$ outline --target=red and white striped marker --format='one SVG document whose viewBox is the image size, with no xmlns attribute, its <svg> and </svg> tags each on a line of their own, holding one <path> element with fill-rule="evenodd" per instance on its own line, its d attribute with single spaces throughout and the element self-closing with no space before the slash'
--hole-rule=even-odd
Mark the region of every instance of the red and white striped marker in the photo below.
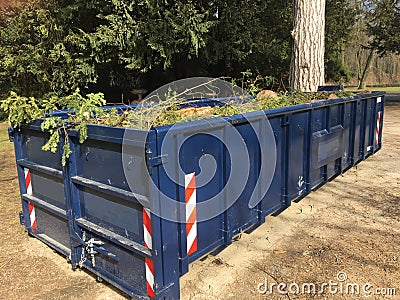
<svg viewBox="0 0 400 300">
<path fill-rule="evenodd" d="M 151 218 L 151 214 L 149 209 L 143 207 L 143 220 L 144 242 L 144 246 L 149 249 L 151 250 L 152 248 L 152 233 Z M 149 297 L 154 298 L 155 295 L 154 290 L 154 266 L 153 261 L 149 258 L 145 258 L 146 279 L 147 293 Z"/>
<path fill-rule="evenodd" d="M 380 144 L 379 143 L 380 130 L 381 118 L 381 112 L 378 112 L 376 127 L 376 131 L 375 138 L 376 145 Z"/>
<path fill-rule="evenodd" d="M 196 201 L 196 178 L 195 173 L 185 175 L 185 189 L 186 211 L 186 226 L 187 248 L 187 254 L 188 256 L 192 254 L 197 251 L 197 224 Z"/>
<path fill-rule="evenodd" d="M 29 211 L 31 228 L 35 231 L 36 231 L 37 227 L 35 212 L 34 204 L 32 202 L 28 202 Z M 24 169 L 25 178 L 26 188 L 26 194 L 31 195 L 33 194 L 31 179 L 31 173 L 29 169 L 25 168 Z"/>
</svg>

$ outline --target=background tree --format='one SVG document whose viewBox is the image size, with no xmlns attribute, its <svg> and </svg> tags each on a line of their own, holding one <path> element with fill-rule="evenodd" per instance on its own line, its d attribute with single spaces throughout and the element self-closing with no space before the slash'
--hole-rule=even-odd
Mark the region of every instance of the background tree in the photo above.
<svg viewBox="0 0 400 300">
<path fill-rule="evenodd" d="M 352 42 L 348 44 L 352 50 L 356 64 L 357 85 L 358 89 L 366 89 L 366 79 L 369 73 L 371 64 L 374 57 L 375 49 L 370 44 L 370 37 L 367 31 L 367 25 L 370 15 L 368 12 L 371 8 L 367 6 L 368 2 L 355 2 L 355 8 L 357 12 L 356 21 L 351 31 L 353 36 Z"/>
<path fill-rule="evenodd" d="M 86 87 L 89 83 L 96 82 L 97 76 L 90 54 L 89 42 L 80 32 L 98 23 L 96 15 L 91 12 L 93 2 L 77 1 L 37 1 L 25 2 L 17 7 L 12 14 L 2 19 L 2 30 L 0 30 L 0 86 L 2 94 L 8 94 L 11 89 L 22 95 L 42 96 L 48 93 L 64 94 L 69 93 L 79 87 Z"/>
<path fill-rule="evenodd" d="M 143 85 L 143 80 L 150 82 L 161 82 L 166 80 L 162 77 L 183 78 L 183 65 L 187 60 L 198 56 L 201 49 L 205 47 L 206 34 L 213 23 L 209 18 L 209 13 L 200 1 L 189 1 L 163 2 L 157 1 L 135 1 L 117 0 L 106 2 L 111 11 L 98 17 L 105 21 L 92 32 L 85 33 L 90 41 L 96 61 L 100 63 L 105 72 L 103 72 L 103 78 L 109 77 L 110 86 L 136 86 Z M 162 74 L 164 70 L 172 70 L 167 74 Z M 148 90 L 157 86 L 146 86 Z M 127 72 L 131 76 L 126 76 Z"/>
<path fill-rule="evenodd" d="M 372 31 L 371 22 L 375 22 L 377 5 L 372 1 L 355 1 L 354 6 L 357 13 L 356 16 L 356 21 L 351 31 L 353 36 L 352 41 L 349 46 L 352 49 L 350 55 L 353 56 L 356 63 L 357 85 L 358 89 L 366 89 L 366 80 L 369 74 L 376 53 L 381 51 L 381 55 L 385 55 L 383 51 L 378 49 L 378 45 L 374 40 Z M 382 6 L 382 3 L 378 4 Z"/>
<path fill-rule="evenodd" d="M 259 74 L 264 75 L 269 75 L 287 82 L 290 60 L 290 27 L 292 23 L 292 1 L 288 0 L 278 1 L 274 0 L 262 1 L 254 1 L 248 0 L 244 1 L 237 0 L 233 1 L 218 1 L 218 14 L 217 23 L 211 29 L 207 47 L 204 52 L 205 60 L 210 65 L 208 69 L 214 76 L 226 75 L 235 77 L 240 76 L 240 72 L 244 70 L 250 69 Z"/>
<path fill-rule="evenodd" d="M 349 37 L 343 48 L 343 55 L 345 66 L 353 73 L 349 81 L 353 84 L 357 85 L 360 89 L 365 89 L 367 83 L 372 84 L 387 84 L 391 85 L 400 83 L 400 74 L 398 70 L 400 69 L 400 57 L 394 52 L 387 51 L 384 53 L 379 50 L 376 41 L 369 28 L 372 24 L 372 20 L 377 18 L 378 14 L 375 14 L 376 6 L 373 1 L 351 1 L 353 7 L 355 7 L 356 17 L 356 21 L 353 26 L 348 32 Z M 392 21 L 392 17 L 389 17 L 388 23 L 380 24 L 384 27 L 390 28 L 388 24 Z"/>
<path fill-rule="evenodd" d="M 241 72 L 249 70 L 253 73 L 274 78 L 266 88 L 276 88 L 287 86 L 289 78 L 292 39 L 291 35 L 293 4 L 292 0 L 268 0 L 264 1 L 238 0 L 191 1 L 123 0 L 49 0 L 33 0 L 21 6 L 14 6 L 5 13 L 0 15 L 0 96 L 4 97 L 12 90 L 21 95 L 42 97 L 50 93 L 65 95 L 79 87 L 83 93 L 103 91 L 109 101 L 120 102 L 122 93 L 125 99 L 134 97 L 130 92 L 131 88 L 143 87 L 150 91 L 165 83 L 185 77 L 196 76 L 212 76 L 241 77 Z M 326 80 L 338 82 L 346 81 L 348 74 L 343 61 L 342 51 L 351 33 L 348 29 L 354 18 L 352 6 L 343 0 L 327 0 L 325 49 Z"/>
<path fill-rule="evenodd" d="M 142 12 L 130 1 L 113 1 L 111 14 L 105 17 L 108 23 L 99 27 L 92 39 L 96 54 L 100 53 L 99 61 L 106 62 L 112 52 L 120 63 L 135 72 L 136 85 L 145 85 L 147 89 L 152 89 L 164 83 L 177 79 L 193 76 L 240 76 L 240 72 L 250 68 L 261 75 L 272 74 L 287 77 L 289 57 L 289 27 L 291 15 L 288 7 L 289 1 L 225 1 L 216 1 L 176 2 L 172 5 L 168 4 L 157 4 L 146 1 Z M 132 32 L 140 33 L 132 37 Z"/>
<path fill-rule="evenodd" d="M 371 37 L 372 35 L 372 40 L 370 44 L 379 54 L 383 55 L 389 52 L 400 54 L 400 1 L 396 0 L 369 0 L 371 1 L 366 1 L 367 11 L 366 10 L 368 32 Z"/>
<path fill-rule="evenodd" d="M 325 29 L 325 80 L 328 82 L 344 83 L 350 81 L 355 74 L 351 72 L 345 62 L 344 52 L 345 48 L 352 43 L 356 37 L 353 33 L 353 27 L 357 20 L 357 6 L 354 1 L 340 0 L 326 0 Z"/>
</svg>

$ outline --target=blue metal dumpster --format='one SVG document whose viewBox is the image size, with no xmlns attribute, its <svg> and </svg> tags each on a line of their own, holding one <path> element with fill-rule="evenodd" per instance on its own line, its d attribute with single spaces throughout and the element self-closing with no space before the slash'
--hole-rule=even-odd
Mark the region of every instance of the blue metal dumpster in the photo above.
<svg viewBox="0 0 400 300">
<path fill-rule="evenodd" d="M 384 93 L 374 93 L 346 98 L 323 101 L 222 118 L 184 123 L 175 129 L 174 125 L 153 128 L 148 131 L 93 125 L 88 126 L 88 139 L 81 145 L 76 132 L 71 131 L 68 137 L 72 153 L 65 167 L 61 167 L 60 152 L 54 154 L 40 150 L 49 136 L 40 130 L 40 120 L 18 130 L 10 130 L 10 138 L 14 141 L 22 202 L 21 222 L 29 233 L 69 258 L 73 268 L 82 267 L 109 282 L 125 293 L 137 299 L 180 299 L 179 277 L 188 271 L 191 262 L 232 243 L 232 238 L 240 232 L 250 230 L 263 223 L 267 215 L 277 214 L 312 191 L 381 149 L 381 143 L 384 106 Z M 232 138 L 227 123 L 235 129 L 247 148 L 249 175 L 236 201 L 227 206 L 224 211 L 204 220 L 196 219 L 208 198 L 216 197 L 218 203 L 226 203 L 235 192 L 235 187 L 229 185 L 232 156 L 224 144 Z M 265 193 L 260 192 L 267 184 L 262 172 L 263 149 L 269 142 L 276 146 L 275 170 Z M 215 173 L 206 184 L 201 185 L 202 161 L 213 158 Z M 169 211 L 177 216 L 180 222 L 163 218 L 159 211 Z M 122 157 L 123 147 L 129 147 L 128 168 Z M 265 115 L 269 122 L 273 135 L 265 134 Z M 168 155 L 163 154 L 162 144 L 170 138 Z M 172 207 L 164 201 L 167 197 L 176 201 L 177 205 Z M 172 181 L 169 172 L 180 174 L 177 182 Z M 256 205 L 248 205 L 253 193 L 257 199 Z M 134 189 L 129 183 L 127 172 L 134 180 Z M 225 193 L 217 194 L 227 186 Z"/>
</svg>

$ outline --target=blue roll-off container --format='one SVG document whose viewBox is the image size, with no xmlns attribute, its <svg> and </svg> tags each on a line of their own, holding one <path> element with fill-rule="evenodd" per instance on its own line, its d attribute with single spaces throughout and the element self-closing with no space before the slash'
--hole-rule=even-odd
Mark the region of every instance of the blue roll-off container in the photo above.
<svg viewBox="0 0 400 300">
<path fill-rule="evenodd" d="M 14 142 L 22 203 L 21 222 L 29 233 L 69 258 L 73 268 L 83 267 L 112 284 L 135 299 L 180 299 L 179 277 L 188 271 L 189 264 L 199 258 L 232 243 L 232 238 L 240 232 L 252 229 L 264 222 L 266 216 L 280 212 L 312 191 L 381 149 L 381 142 L 384 106 L 384 93 L 372 93 L 251 113 L 252 122 L 260 127 L 266 115 L 273 130 L 274 141 L 267 141 L 261 129 L 258 139 L 254 129 L 243 115 L 211 119 L 207 123 L 198 121 L 185 123 L 172 133 L 177 142 L 186 136 L 191 135 L 177 152 L 169 157 L 161 156 L 161 145 L 172 126 L 156 127 L 147 131 L 130 129 L 130 144 L 133 162 L 143 154 L 147 160 L 132 165 L 131 171 L 137 182 L 135 191 L 131 191 L 125 175 L 121 155 L 125 129 L 121 128 L 93 125 L 88 125 L 88 139 L 81 145 L 75 131 L 70 131 L 68 139 L 72 152 L 65 167 L 61 165 L 60 152 L 52 153 L 40 150 L 50 136 L 40 129 L 41 119 L 19 129 L 10 129 L 10 139 Z M 185 179 L 180 176 L 180 182 L 175 183 L 166 175 L 165 166 L 178 170 L 179 165 L 186 174 L 200 174 L 199 160 L 205 155 L 211 155 L 215 159 L 216 171 L 210 183 L 196 189 L 196 203 L 200 203 L 225 187 L 229 176 L 230 158 L 223 140 L 217 139 L 211 135 L 218 132 L 223 137 L 228 121 L 238 131 L 247 147 L 250 160 L 250 175 L 241 196 L 229 209 L 211 219 L 197 223 L 196 248 L 189 253 L 187 238 L 187 224 L 163 219 L 154 214 L 153 207 L 161 192 L 180 202 L 185 202 Z M 260 202 L 251 209 L 248 204 L 260 171 L 262 146 L 266 142 L 276 143 L 276 169 L 266 196 L 260 193 Z M 231 194 L 228 189 L 221 199 L 222 203 Z M 30 173 L 30 187 L 26 177 Z M 135 142 L 145 138 L 146 143 Z"/>
</svg>

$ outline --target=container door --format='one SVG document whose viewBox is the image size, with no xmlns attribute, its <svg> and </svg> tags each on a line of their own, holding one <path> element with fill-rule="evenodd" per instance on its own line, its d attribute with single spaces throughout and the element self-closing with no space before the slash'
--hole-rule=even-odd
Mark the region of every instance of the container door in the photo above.
<svg viewBox="0 0 400 300">
<path fill-rule="evenodd" d="M 74 243 L 72 259 L 73 265 L 86 268 L 130 295 L 139 299 L 158 297 L 158 289 L 163 289 L 161 257 L 161 243 L 159 221 L 157 225 L 151 210 L 151 185 L 149 181 L 147 165 L 143 159 L 146 152 L 151 152 L 139 141 L 145 141 L 147 133 L 143 131 L 131 131 L 130 138 L 137 137 L 138 143 L 131 139 L 128 143 L 129 160 L 128 175 L 124 171 L 122 145 L 124 141 L 124 129 L 98 126 L 89 126 L 89 138 L 81 145 L 76 137 L 72 137 L 73 152 L 70 169 L 71 183 L 71 191 L 74 215 L 74 233 L 71 237 Z M 135 180 L 135 189 L 133 194 L 129 180 Z"/>
<path fill-rule="evenodd" d="M 21 195 L 22 195 L 23 221 L 25 227 L 29 233 L 38 238 L 54 249 L 60 252 L 66 256 L 70 256 L 70 247 L 69 228 L 67 214 L 67 209 L 68 205 L 64 189 L 63 170 L 61 163 L 61 159 L 60 152 L 52 153 L 41 149 L 49 139 L 49 135 L 41 131 L 39 127 L 23 128 L 16 132 L 14 141 Z"/>
</svg>

